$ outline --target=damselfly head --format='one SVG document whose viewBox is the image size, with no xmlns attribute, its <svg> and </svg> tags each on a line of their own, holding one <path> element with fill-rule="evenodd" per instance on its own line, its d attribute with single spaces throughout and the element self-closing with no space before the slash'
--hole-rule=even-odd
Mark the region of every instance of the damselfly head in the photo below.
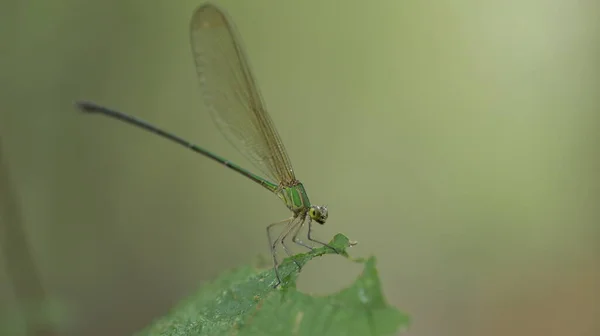
<svg viewBox="0 0 600 336">
<path fill-rule="evenodd" d="M 324 206 L 312 205 L 309 211 L 309 216 L 318 223 L 323 225 L 326 221 L 328 217 L 328 210 L 326 206 Z"/>
</svg>

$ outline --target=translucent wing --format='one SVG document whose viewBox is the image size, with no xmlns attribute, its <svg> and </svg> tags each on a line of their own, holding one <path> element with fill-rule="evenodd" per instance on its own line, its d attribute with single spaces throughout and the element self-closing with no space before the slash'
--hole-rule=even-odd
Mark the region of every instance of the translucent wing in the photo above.
<svg viewBox="0 0 600 336">
<path fill-rule="evenodd" d="M 193 14 L 190 29 L 191 45 L 203 99 L 216 125 L 232 145 L 252 162 L 274 182 L 286 184 L 296 180 L 288 155 L 267 111 L 250 69 L 244 52 L 237 38 L 235 29 L 222 11 L 213 5 L 206 4 L 199 7 Z"/>
</svg>

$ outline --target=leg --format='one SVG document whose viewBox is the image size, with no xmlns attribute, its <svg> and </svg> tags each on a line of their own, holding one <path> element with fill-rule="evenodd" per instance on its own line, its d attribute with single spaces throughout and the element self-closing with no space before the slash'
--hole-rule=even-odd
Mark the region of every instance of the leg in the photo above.
<svg viewBox="0 0 600 336">
<path fill-rule="evenodd" d="M 297 244 L 307 248 L 310 250 L 313 250 L 313 247 L 305 243 L 297 238 L 298 235 L 301 230 L 304 227 L 305 221 L 304 219 L 297 228 L 294 233 L 292 237 L 292 241 Z M 311 220 L 309 216 L 308 218 L 309 224 Z"/>
<path fill-rule="evenodd" d="M 338 254 L 341 252 L 337 250 L 337 249 L 328 244 L 312 238 L 311 234 L 312 232 L 312 219 L 311 221 L 309 217 L 308 228 L 308 232 L 307 237 L 309 241 L 315 242 L 322 245 L 327 247 L 331 249 L 337 253 Z"/>
<path fill-rule="evenodd" d="M 299 224 L 301 225 L 303 223 L 297 223 L 297 221 L 298 217 L 291 219 L 286 229 L 282 232 L 278 238 L 279 241 L 287 255 L 291 258 L 294 263 L 295 263 L 299 270 L 301 269 L 301 265 L 296 261 L 293 255 L 288 248 L 285 243 L 285 240 L 291 231 Z"/>
<path fill-rule="evenodd" d="M 276 287 L 281 283 L 281 278 L 278 269 L 278 263 L 276 255 L 276 246 L 277 240 L 273 240 L 271 236 L 271 229 L 276 226 L 281 224 L 288 223 L 292 220 L 293 220 L 293 217 L 268 225 L 266 229 L 269 243 L 270 250 L 272 255 L 274 270 L 277 279 L 277 283 L 273 286 Z"/>
</svg>

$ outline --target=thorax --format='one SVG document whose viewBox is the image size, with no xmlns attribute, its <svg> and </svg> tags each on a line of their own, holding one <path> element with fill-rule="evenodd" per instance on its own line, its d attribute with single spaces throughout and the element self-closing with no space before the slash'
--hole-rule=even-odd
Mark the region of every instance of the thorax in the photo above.
<svg viewBox="0 0 600 336">
<path fill-rule="evenodd" d="M 282 187 L 277 193 L 278 197 L 282 200 L 289 209 L 296 214 L 307 211 L 311 205 L 306 191 L 302 184 L 299 182 L 292 186 L 286 186 Z"/>
</svg>

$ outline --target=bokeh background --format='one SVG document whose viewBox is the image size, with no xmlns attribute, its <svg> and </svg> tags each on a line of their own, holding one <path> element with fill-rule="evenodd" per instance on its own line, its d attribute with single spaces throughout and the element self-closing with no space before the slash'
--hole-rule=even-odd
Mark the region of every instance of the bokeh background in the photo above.
<svg viewBox="0 0 600 336">
<path fill-rule="evenodd" d="M 384 290 L 391 304 L 410 314 L 413 320 L 408 335 L 600 335 L 599 163 L 600 1 L 583 1 L 329 1 L 218 1 L 236 22 L 267 105 L 313 202 L 330 206 L 330 219 L 316 234 L 326 240 L 339 231 L 360 242 L 352 251 L 355 255 L 377 255 Z M 213 162 L 146 133 L 104 118 L 79 114 L 71 105 L 75 99 L 87 99 L 132 113 L 194 141 L 245 166 L 250 166 L 218 132 L 200 101 L 189 44 L 188 23 L 197 1 L 75 0 L 36 1 L 1 0 L 0 5 L 0 132 L 3 152 L 28 242 L 53 319 L 61 321 L 57 329 L 63 335 L 128 335 L 151 322 L 221 272 L 268 254 L 264 225 L 289 216 L 281 201 L 251 182 Z M 337 290 L 351 282 L 361 269 L 343 259 L 329 257 L 310 263 L 301 275 L 301 290 L 322 294 Z M 5 331 L 19 336 L 21 310 L 4 253 L 0 259 L 0 318 Z"/>
</svg>

